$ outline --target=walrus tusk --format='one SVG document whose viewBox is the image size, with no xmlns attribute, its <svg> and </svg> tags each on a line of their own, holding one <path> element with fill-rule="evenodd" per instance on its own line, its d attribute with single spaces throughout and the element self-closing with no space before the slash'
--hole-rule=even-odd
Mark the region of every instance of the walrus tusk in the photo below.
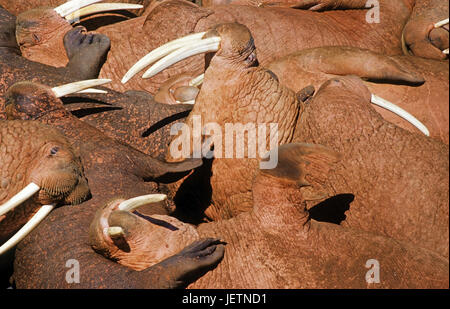
<svg viewBox="0 0 450 309">
<path fill-rule="evenodd" d="M 173 64 L 192 56 L 203 53 L 212 52 L 216 52 L 219 48 L 221 38 L 216 36 L 217 37 L 211 37 L 192 42 L 190 44 L 175 51 L 161 59 L 157 62 L 144 73 L 143 78 L 149 78 L 153 76 L 162 71 Z"/>
<path fill-rule="evenodd" d="M 54 9 L 61 17 L 64 17 L 78 10 L 90 5 L 103 1 L 104 0 L 71 0 L 59 6 Z"/>
<path fill-rule="evenodd" d="M 185 104 L 194 105 L 195 103 L 195 98 L 194 100 L 182 101 L 178 101 L 177 99 L 176 103 L 179 104 Z"/>
<path fill-rule="evenodd" d="M 146 67 L 151 64 L 155 62 L 176 50 L 185 46 L 193 42 L 196 42 L 202 39 L 202 38 L 206 32 L 197 33 L 188 35 L 183 37 L 169 42 L 155 49 L 142 58 L 134 65 L 130 69 L 123 77 L 121 82 L 124 84 L 130 80 L 134 76 Z"/>
<path fill-rule="evenodd" d="M 100 3 L 96 4 L 93 4 L 78 10 L 63 17 L 71 23 L 84 16 L 102 12 L 106 12 L 120 10 L 127 10 L 140 9 L 144 7 L 138 4 L 116 3 Z"/>
<path fill-rule="evenodd" d="M 167 196 L 164 194 L 148 194 L 150 195 L 146 195 L 133 198 L 127 200 L 120 203 L 118 207 L 118 210 L 127 211 L 131 212 L 135 209 L 144 205 L 152 203 L 157 203 L 166 200 Z"/>
<path fill-rule="evenodd" d="M 198 87 L 203 83 L 204 79 L 204 73 L 201 74 L 193 79 L 189 82 L 189 86 Z"/>
<path fill-rule="evenodd" d="M 429 131 L 424 124 L 422 124 L 419 120 L 409 113 L 403 109 L 392 103 L 384 99 L 373 94 L 372 93 L 371 102 L 371 103 L 384 108 L 392 112 L 406 120 L 413 125 L 423 133 L 427 136 L 429 136 Z"/>
<path fill-rule="evenodd" d="M 434 28 L 439 28 L 446 25 L 447 24 L 449 24 L 449 18 L 445 19 L 436 23 L 434 26 Z"/>
<path fill-rule="evenodd" d="M 36 184 L 32 182 L 5 203 L 2 205 L 0 205 L 0 216 L 4 215 L 5 214 L 16 207 L 20 205 L 25 201 L 27 200 L 40 190 L 40 187 Z"/>
<path fill-rule="evenodd" d="M 118 226 L 115 226 L 107 228 L 107 234 L 111 237 L 109 238 L 115 239 L 123 237 L 125 234 L 125 233 L 122 227 Z"/>
<path fill-rule="evenodd" d="M 105 94 L 109 93 L 107 91 L 93 88 L 89 88 L 84 90 L 82 90 L 75 93 L 82 94 Z"/>
<path fill-rule="evenodd" d="M 55 206 L 54 204 L 52 205 L 45 205 L 41 207 L 38 211 L 19 231 L 12 237 L 0 247 L 0 255 L 1 255 L 8 251 L 18 244 L 22 240 L 53 210 Z"/>
<path fill-rule="evenodd" d="M 111 80 L 109 79 L 93 79 L 91 80 L 87 80 L 71 83 L 57 87 L 52 88 L 53 93 L 54 91 L 55 96 L 59 98 L 69 94 L 76 93 L 87 89 L 91 87 L 100 86 L 111 82 Z"/>
</svg>

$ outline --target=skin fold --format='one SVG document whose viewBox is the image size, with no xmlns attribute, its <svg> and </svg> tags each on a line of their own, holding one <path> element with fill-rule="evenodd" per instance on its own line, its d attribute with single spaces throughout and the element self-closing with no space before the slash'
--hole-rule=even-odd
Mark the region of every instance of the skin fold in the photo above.
<svg viewBox="0 0 450 309">
<path fill-rule="evenodd" d="M 24 240 L 16 252 L 14 271 L 14 277 L 17 288 L 26 288 L 168 288 L 184 286 L 216 265 L 223 255 L 223 248 L 216 251 L 216 240 L 207 239 L 196 243 L 144 272 L 131 272 L 125 268 L 109 262 L 97 254 L 87 245 L 85 234 L 96 210 L 99 200 L 108 199 L 114 196 L 122 196 L 127 197 L 158 192 L 158 184 L 149 180 L 169 174 L 185 173 L 199 165 L 198 161 L 187 161 L 180 165 L 168 164 L 154 159 L 104 136 L 94 128 L 81 121 L 65 110 L 60 100 L 54 97 L 47 86 L 30 83 L 19 83 L 8 89 L 6 112 L 8 119 L 24 119 L 29 120 L 37 118 L 39 122 L 59 128 L 72 142 L 74 148 L 79 152 L 92 193 L 92 199 L 76 208 L 63 209 L 52 212 L 44 222 Z M 64 280 L 67 269 L 65 265 L 68 259 L 76 259 L 81 265 L 83 281 L 74 285 Z M 172 201 L 149 205 L 142 210 L 142 214 L 168 214 Z M 52 242 L 45 241 L 39 236 L 43 234 L 52 236 Z"/>
<path fill-rule="evenodd" d="M 68 204 L 79 204 L 89 198 L 90 192 L 80 159 L 75 153 L 67 139 L 57 130 L 32 121 L 0 121 L 0 143 L 2 150 L 0 154 L 0 159 L 2 163 L 1 174 L 0 204 L 4 203 L 32 182 L 38 185 L 41 189 L 36 196 L 4 215 L 0 219 L 0 244 L 2 244 L 20 229 L 36 212 L 41 206 L 55 203 Z"/>
<path fill-rule="evenodd" d="M 320 46 L 340 46 L 347 45 L 361 47 L 388 54 L 401 54 L 401 32 L 410 14 L 410 10 L 405 4 L 389 1 L 382 2 L 384 17 L 380 23 L 367 23 L 365 10 L 341 11 L 333 11 L 321 13 L 283 8 L 261 8 L 246 6 L 219 6 L 211 8 L 200 8 L 188 1 L 163 1 L 152 7 L 143 16 L 108 26 L 97 28 L 97 32 L 107 35 L 111 41 L 111 49 L 106 62 L 102 69 L 100 78 L 109 78 L 114 81 L 111 86 L 114 90 L 123 91 L 132 89 L 145 90 L 154 94 L 166 80 L 181 73 L 186 72 L 197 75 L 203 72 L 205 64 L 203 57 L 199 56 L 180 62 L 172 68 L 147 81 L 134 78 L 124 85 L 120 81 L 129 68 L 150 51 L 169 41 L 192 32 L 204 31 L 216 24 L 226 22 L 239 22 L 250 28 L 254 35 L 255 42 L 259 51 L 259 60 L 264 63 L 302 49 Z M 45 29 L 47 24 L 53 23 L 57 24 L 66 23 L 60 27 L 57 35 L 61 37 L 67 32 L 70 25 L 54 14 L 50 13 L 21 14 L 18 18 L 18 41 L 24 55 L 28 54 L 26 49 L 32 49 L 34 60 L 45 63 L 51 62 L 53 66 L 64 66 L 67 60 L 62 57 L 63 52 L 60 38 L 45 45 Z M 39 44 L 25 46 L 23 42 L 33 42 L 33 34 L 41 37 Z M 291 29 L 303 29 L 300 31 L 291 31 Z"/>
<path fill-rule="evenodd" d="M 223 261 L 216 268 L 188 287 L 191 288 L 398 288 L 443 288 L 448 287 L 448 260 L 430 251 L 391 239 L 328 223 L 318 222 L 310 218 L 306 206 L 306 201 L 315 199 L 317 194 L 321 195 L 327 176 L 333 165 L 341 157 L 335 152 L 321 146 L 310 144 L 286 144 L 279 148 L 280 161 L 276 169 L 260 170 L 253 186 L 254 205 L 253 210 L 229 220 L 203 224 L 196 228 L 168 216 L 153 216 L 148 220 L 131 213 L 114 209 L 114 202 L 99 210 L 90 228 L 90 244 L 109 258 L 134 269 L 141 269 L 149 266 L 143 261 L 156 260 L 159 255 L 169 254 L 177 245 L 181 246 L 190 239 L 207 236 L 220 237 L 226 242 L 228 248 Z M 365 265 L 369 259 L 377 259 L 381 268 L 381 283 L 370 284 L 365 281 L 366 270 Z M 104 225 L 100 224 L 100 218 L 107 220 L 106 226 L 121 226 L 125 233 L 113 241 L 106 239 L 102 231 Z"/>
<path fill-rule="evenodd" d="M 408 56 L 387 56 L 360 49 L 347 47 L 323 47 L 314 49 L 304 50 L 276 60 L 267 65 L 268 69 L 275 73 L 281 83 L 297 92 L 309 85 L 313 85 L 317 89 L 325 81 L 336 76 L 355 75 L 367 80 L 366 84 L 371 92 L 401 107 L 419 119 L 430 131 L 430 136 L 448 144 L 449 140 L 449 127 L 448 66 L 443 61 L 439 61 Z M 386 120 L 410 131 L 420 133 L 418 129 L 402 118 L 383 108 L 376 106 L 375 108 Z"/>
<path fill-rule="evenodd" d="M 273 73 L 259 66 L 255 66 L 254 47 L 249 43 L 251 36 L 245 27 L 235 24 L 224 24 L 213 29 L 221 35 L 221 48 L 215 53 L 205 74 L 205 79 L 195 105 L 186 122 L 192 132 L 194 116 L 201 117 L 201 125 L 213 122 L 219 124 L 223 131 L 226 123 L 278 123 L 278 145 L 295 142 L 304 142 L 321 144 L 341 153 L 344 157 L 330 177 L 329 197 L 347 194 L 353 195 L 352 201 L 340 201 L 342 206 L 350 204 L 344 224 L 351 227 L 413 243 L 448 257 L 448 146 L 423 135 L 409 132 L 386 121 L 370 105 L 370 93 L 360 79 L 343 77 L 328 82 L 335 85 L 326 87 L 327 93 L 309 104 L 299 100 L 294 92 L 280 83 Z M 212 192 L 200 208 L 209 217 L 216 220 L 230 217 L 252 209 L 251 185 L 257 172 L 257 160 L 249 157 L 228 159 L 214 148 L 215 154 L 208 176 L 209 180 L 186 185 L 187 195 L 195 188 L 202 192 Z M 175 147 L 183 141 L 189 145 L 192 141 L 180 135 L 174 138 Z M 214 145 L 225 143 L 220 139 L 214 141 Z M 178 161 L 169 154 L 167 160 Z M 266 130 L 266 141 L 270 139 Z M 421 175 L 413 178 L 407 175 Z"/>
</svg>

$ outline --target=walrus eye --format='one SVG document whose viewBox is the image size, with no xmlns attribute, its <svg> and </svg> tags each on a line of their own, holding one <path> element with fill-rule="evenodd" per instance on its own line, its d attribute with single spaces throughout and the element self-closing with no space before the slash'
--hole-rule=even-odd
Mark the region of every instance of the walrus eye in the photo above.
<svg viewBox="0 0 450 309">
<path fill-rule="evenodd" d="M 256 53 L 254 52 L 253 52 L 245 59 L 245 63 L 248 65 L 252 65 L 257 61 L 256 57 Z"/>
<path fill-rule="evenodd" d="M 35 44 L 36 42 L 36 44 L 40 42 L 40 37 L 34 33 L 32 35 L 34 42 Z"/>
<path fill-rule="evenodd" d="M 54 147 L 50 150 L 50 154 L 52 155 L 54 155 L 59 151 L 59 147 Z"/>
</svg>

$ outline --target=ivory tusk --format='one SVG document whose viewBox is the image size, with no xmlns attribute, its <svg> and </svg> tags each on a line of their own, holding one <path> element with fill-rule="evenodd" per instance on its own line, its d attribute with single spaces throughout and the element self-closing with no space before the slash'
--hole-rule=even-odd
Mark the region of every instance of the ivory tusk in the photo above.
<svg viewBox="0 0 450 309">
<path fill-rule="evenodd" d="M 112 226 L 114 227 L 109 227 L 107 230 L 108 235 L 113 239 L 115 239 L 123 237 L 125 234 L 125 233 L 122 227 L 116 226 Z"/>
<path fill-rule="evenodd" d="M 93 88 L 89 88 L 84 90 L 82 90 L 75 93 L 82 94 L 105 94 L 109 93 L 107 91 Z"/>
<path fill-rule="evenodd" d="M 204 79 L 204 74 L 205 73 L 201 74 L 193 79 L 189 82 L 189 86 L 197 87 L 201 85 L 203 83 Z"/>
<path fill-rule="evenodd" d="M 447 55 L 449 54 L 449 48 L 446 49 L 442 51 L 442 52 Z"/>
<path fill-rule="evenodd" d="M 59 98 L 69 94 L 76 93 L 87 89 L 91 87 L 100 86 L 110 82 L 112 81 L 109 79 L 93 79 L 91 80 L 87 80 L 71 83 L 57 87 L 52 88 L 53 93 L 54 91 L 55 96 Z"/>
<path fill-rule="evenodd" d="M 434 26 L 434 28 L 439 28 L 447 24 L 449 24 L 449 18 L 443 20 L 439 22 L 437 22 Z"/>
<path fill-rule="evenodd" d="M 77 19 L 84 16 L 102 12 L 114 11 L 119 10 L 127 10 L 140 9 L 144 6 L 136 4 L 118 3 L 100 3 L 98 4 L 93 4 L 86 7 L 80 9 L 72 13 L 65 16 L 65 19 L 72 23 Z"/>
<path fill-rule="evenodd" d="M 429 130 L 416 118 L 405 110 L 390 102 L 373 94 L 372 93 L 371 102 L 371 103 L 384 108 L 390 111 L 406 120 L 413 125 L 423 133 L 427 136 L 429 136 Z"/>
<path fill-rule="evenodd" d="M 147 204 L 160 202 L 165 200 L 168 197 L 164 194 L 149 194 L 151 195 L 147 195 L 141 196 L 126 200 L 119 204 L 118 209 L 124 211 L 128 211 L 130 212 L 137 208 Z"/>
<path fill-rule="evenodd" d="M 199 40 L 201 41 L 194 42 L 175 51 L 165 57 L 161 59 L 157 62 L 144 73 L 143 78 L 149 78 L 153 76 L 162 71 L 168 67 L 182 60 L 195 55 L 208 52 L 214 52 L 218 50 L 221 38 L 219 37 L 210 37 L 210 38 Z"/>
<path fill-rule="evenodd" d="M 0 247 L 0 255 L 1 255 L 8 251 L 18 244 L 22 240 L 46 217 L 53 209 L 56 205 L 43 205 L 38 211 L 18 232 Z"/>
<path fill-rule="evenodd" d="M 171 41 L 157 48 L 139 60 L 123 77 L 121 82 L 124 84 L 146 67 L 162 58 L 176 50 L 189 44 L 193 42 L 197 42 L 203 37 L 206 32 L 197 33 L 188 35 L 184 37 Z"/>
<path fill-rule="evenodd" d="M 179 104 L 185 104 L 194 105 L 195 103 L 195 98 L 194 100 L 184 101 L 178 101 L 177 99 L 176 103 Z"/>
<path fill-rule="evenodd" d="M 39 186 L 32 182 L 6 202 L 2 205 L 0 205 L 0 216 L 4 215 L 5 214 L 16 207 L 20 205 L 31 197 L 40 190 Z"/>
<path fill-rule="evenodd" d="M 92 4 L 97 3 L 102 1 L 104 0 L 71 0 L 59 6 L 54 9 L 61 17 L 64 17 L 74 12 Z"/>
</svg>

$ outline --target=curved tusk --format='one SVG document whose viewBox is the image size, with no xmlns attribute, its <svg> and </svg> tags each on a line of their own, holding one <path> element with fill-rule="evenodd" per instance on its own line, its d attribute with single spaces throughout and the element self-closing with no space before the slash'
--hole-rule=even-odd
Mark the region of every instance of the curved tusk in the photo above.
<svg viewBox="0 0 450 309">
<path fill-rule="evenodd" d="M 53 93 L 54 91 L 55 96 L 59 98 L 63 96 L 85 90 L 91 87 L 100 86 L 111 82 L 111 80 L 109 79 L 94 79 L 90 80 L 87 80 L 71 83 L 57 87 L 52 88 Z"/>
<path fill-rule="evenodd" d="M 121 82 L 124 84 L 146 67 L 162 58 L 176 50 L 180 48 L 190 44 L 190 43 L 199 41 L 203 37 L 206 32 L 197 33 L 188 35 L 184 37 L 171 41 L 157 48 L 142 58 L 134 65 L 130 69 L 124 76 Z"/>
<path fill-rule="evenodd" d="M 422 124 L 419 120 L 409 113 L 403 109 L 392 103 L 384 99 L 372 94 L 371 103 L 384 108 L 392 112 L 406 120 L 418 129 L 427 136 L 429 136 L 429 131 L 424 124 Z"/>
<path fill-rule="evenodd" d="M 449 24 L 449 18 L 445 19 L 436 23 L 434 26 L 434 28 L 439 28 L 446 25 L 447 24 Z"/>
<path fill-rule="evenodd" d="M 104 0 L 71 0 L 59 6 L 54 9 L 61 17 L 64 17 L 82 8 L 90 5 L 96 3 L 103 1 Z"/>
<path fill-rule="evenodd" d="M 204 73 L 201 74 L 193 79 L 189 82 L 189 86 L 197 87 L 201 85 L 203 83 L 204 79 Z"/>
<path fill-rule="evenodd" d="M 112 226 L 114 227 L 109 227 L 107 230 L 108 235 L 113 239 L 115 239 L 120 238 L 125 236 L 125 233 L 122 227 L 116 226 Z"/>
<path fill-rule="evenodd" d="M 194 100 L 182 101 L 178 101 L 177 99 L 176 103 L 179 104 L 185 104 L 194 105 L 195 103 L 195 98 Z"/>
<path fill-rule="evenodd" d="M 137 208 L 147 204 L 160 202 L 166 200 L 167 196 L 164 194 L 151 194 L 147 195 L 141 196 L 126 200 L 119 204 L 118 209 L 124 211 L 128 211 L 130 212 Z"/>
<path fill-rule="evenodd" d="M 447 55 L 449 55 L 449 48 L 446 49 L 442 51 L 442 52 Z"/>
<path fill-rule="evenodd" d="M 105 94 L 109 93 L 107 91 L 93 88 L 89 88 L 84 90 L 82 90 L 75 93 L 82 94 Z"/>
<path fill-rule="evenodd" d="M 125 10 L 142 9 L 144 6 L 136 4 L 118 3 L 100 3 L 98 4 L 93 4 L 87 7 L 82 8 L 72 13 L 65 16 L 65 19 L 72 23 L 79 18 L 84 16 L 102 12 L 105 12 L 121 10 Z"/>
<path fill-rule="evenodd" d="M 6 202 L 2 205 L 0 205 L 0 216 L 1 216 L 20 205 L 31 197 L 40 190 L 39 186 L 32 182 Z"/>
<path fill-rule="evenodd" d="M 162 71 L 173 64 L 192 56 L 203 53 L 210 52 L 216 52 L 219 48 L 219 46 L 221 39 L 220 37 L 210 37 L 210 38 L 199 40 L 201 41 L 194 42 L 173 52 L 160 60 L 151 67 L 144 73 L 143 78 L 149 78 L 153 76 Z"/>
<path fill-rule="evenodd" d="M 0 247 L 0 255 L 1 255 L 8 251 L 18 244 L 22 240 L 46 217 L 53 209 L 56 205 L 43 205 L 38 211 L 18 232 Z"/>
</svg>

